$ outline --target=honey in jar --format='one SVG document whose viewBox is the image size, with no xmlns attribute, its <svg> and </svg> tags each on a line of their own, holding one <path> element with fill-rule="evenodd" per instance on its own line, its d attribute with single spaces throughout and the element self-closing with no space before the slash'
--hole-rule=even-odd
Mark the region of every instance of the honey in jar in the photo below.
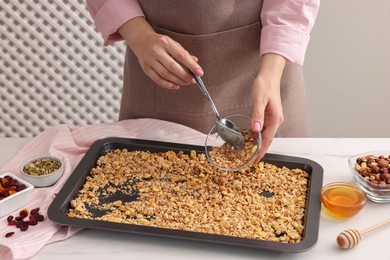
<svg viewBox="0 0 390 260">
<path fill-rule="evenodd" d="M 366 194 L 354 185 L 349 183 L 332 183 L 324 186 L 321 191 L 321 201 L 328 212 L 332 215 L 337 218 L 348 218 L 353 216 L 357 214 L 364 206 L 366 202 L 367 198 Z"/>
</svg>

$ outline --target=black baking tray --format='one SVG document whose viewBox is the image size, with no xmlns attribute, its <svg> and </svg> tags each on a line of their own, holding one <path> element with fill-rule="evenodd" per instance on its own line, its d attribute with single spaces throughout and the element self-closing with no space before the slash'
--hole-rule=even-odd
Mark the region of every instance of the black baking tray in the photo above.
<svg viewBox="0 0 390 260">
<path fill-rule="evenodd" d="M 194 240 L 206 242 L 255 248 L 267 250 L 286 252 L 301 252 L 309 250 L 316 245 L 319 231 L 319 223 L 321 206 L 320 197 L 320 191 L 322 186 L 323 172 L 323 168 L 317 163 L 309 159 L 275 154 L 266 154 L 262 160 L 273 164 L 279 167 L 284 166 L 290 168 L 298 168 L 307 172 L 310 176 L 308 184 L 308 190 L 304 222 L 303 240 L 298 243 L 284 243 L 213 234 L 155 227 L 95 220 L 68 217 L 67 213 L 70 207 L 70 201 L 75 198 L 85 182 L 85 178 L 90 174 L 90 170 L 95 167 L 99 157 L 113 150 L 126 148 L 130 151 L 137 150 L 155 152 L 163 152 L 171 150 L 177 152 L 182 151 L 188 154 L 192 149 L 199 153 L 204 153 L 204 147 L 191 145 L 136 139 L 119 138 L 113 137 L 96 141 L 89 149 L 48 208 L 48 216 L 50 220 L 61 225 L 104 230 L 117 231 L 174 238 Z"/>
</svg>

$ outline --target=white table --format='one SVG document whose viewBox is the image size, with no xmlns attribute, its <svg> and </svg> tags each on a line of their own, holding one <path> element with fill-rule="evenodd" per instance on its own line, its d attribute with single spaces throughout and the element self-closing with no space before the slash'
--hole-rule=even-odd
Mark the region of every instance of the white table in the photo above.
<svg viewBox="0 0 390 260">
<path fill-rule="evenodd" d="M 135 235 L 126 233 L 95 230 L 84 230 L 64 241 L 45 246 L 32 260 L 91 259 L 100 260 L 113 259 L 167 259 L 171 260 L 208 259 L 313 259 L 332 259 L 339 258 L 343 260 L 352 259 L 390 259 L 389 245 L 390 237 L 390 226 L 385 228 L 365 235 L 358 246 L 350 250 L 340 250 L 335 241 L 338 234 L 345 229 L 353 228 L 361 230 L 380 222 L 390 217 L 390 204 L 377 204 L 369 201 L 365 208 L 357 215 L 347 220 L 340 220 L 329 218 L 322 212 L 320 222 L 319 238 L 315 247 L 303 253 L 283 253 L 220 245 L 150 236 Z M 347 158 L 352 155 L 373 150 L 390 150 L 390 138 L 359 139 L 355 138 L 310 138 L 306 139 L 296 138 L 280 138 L 274 140 L 268 152 L 308 158 L 317 162 L 324 168 L 324 175 L 323 184 L 336 181 L 353 182 L 347 164 Z M 2 138 L 0 142 L 0 166 L 14 155 L 24 144 L 29 139 L 17 138 Z"/>
</svg>

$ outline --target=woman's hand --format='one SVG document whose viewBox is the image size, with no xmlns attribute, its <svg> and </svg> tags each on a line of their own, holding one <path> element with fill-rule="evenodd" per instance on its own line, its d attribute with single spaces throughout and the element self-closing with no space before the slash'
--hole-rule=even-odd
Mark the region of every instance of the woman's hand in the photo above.
<svg viewBox="0 0 390 260">
<path fill-rule="evenodd" d="M 118 31 L 127 42 L 129 46 L 138 58 L 139 63 L 146 75 L 152 79 L 159 86 L 169 89 L 179 89 L 181 86 L 195 83 L 195 82 L 190 73 L 183 66 L 188 68 L 198 76 L 203 76 L 203 71 L 197 62 L 197 58 L 193 56 L 178 43 L 167 36 L 156 33 L 146 20 L 142 17 L 137 17 L 126 22 Z"/>
<path fill-rule="evenodd" d="M 281 98 L 280 87 L 281 79 L 286 61 L 284 57 L 276 54 L 264 54 L 262 57 L 258 74 L 253 83 L 252 88 L 252 102 L 254 107 L 252 117 L 252 130 L 256 132 L 261 132 L 262 142 L 258 158 L 256 159 L 255 163 L 259 162 L 266 152 L 271 144 L 274 137 L 279 127 L 284 121 Z"/>
</svg>

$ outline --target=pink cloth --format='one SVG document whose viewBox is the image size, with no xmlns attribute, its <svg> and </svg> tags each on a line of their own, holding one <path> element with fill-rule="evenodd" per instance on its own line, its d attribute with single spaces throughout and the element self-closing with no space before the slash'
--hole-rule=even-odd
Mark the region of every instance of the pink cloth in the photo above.
<svg viewBox="0 0 390 260">
<path fill-rule="evenodd" d="M 44 221 L 35 226 L 30 226 L 27 231 L 22 232 L 14 226 L 7 226 L 7 217 L 10 215 L 17 216 L 18 210 L 0 218 L 1 231 L 0 236 L 0 259 L 4 260 L 19 259 L 24 259 L 32 257 L 47 244 L 63 240 L 71 236 L 80 230 L 79 228 L 68 227 L 59 225 L 54 223 L 47 218 L 47 210 L 56 194 L 62 187 L 77 165 L 89 148 L 96 140 L 111 137 L 135 138 L 198 145 L 204 145 L 206 135 L 187 127 L 174 123 L 153 119 L 133 119 L 119 122 L 81 127 L 74 127 L 66 125 L 59 125 L 48 129 L 37 136 L 29 142 L 10 160 L 0 169 L 0 174 L 10 172 L 20 177 L 19 168 L 22 163 L 26 160 L 37 156 L 49 154 L 60 158 L 64 161 L 65 169 L 64 174 L 60 180 L 53 186 L 45 188 L 34 188 L 24 208 L 32 209 L 40 206 L 40 211 L 45 217 Z M 12 231 L 16 232 L 12 237 L 5 238 L 5 234 Z"/>
<path fill-rule="evenodd" d="M 310 36 L 319 8 L 320 0 L 264 0 L 262 10 L 260 16 L 263 27 L 262 32 L 260 46 L 260 55 L 267 53 L 276 53 L 283 56 L 291 62 L 301 65 L 303 65 L 305 55 Z M 125 22 L 135 17 L 145 16 L 137 0 L 86 0 L 88 9 L 95 22 L 97 30 L 102 33 L 105 45 L 109 45 L 116 41 L 124 40 L 117 31 Z"/>
</svg>

